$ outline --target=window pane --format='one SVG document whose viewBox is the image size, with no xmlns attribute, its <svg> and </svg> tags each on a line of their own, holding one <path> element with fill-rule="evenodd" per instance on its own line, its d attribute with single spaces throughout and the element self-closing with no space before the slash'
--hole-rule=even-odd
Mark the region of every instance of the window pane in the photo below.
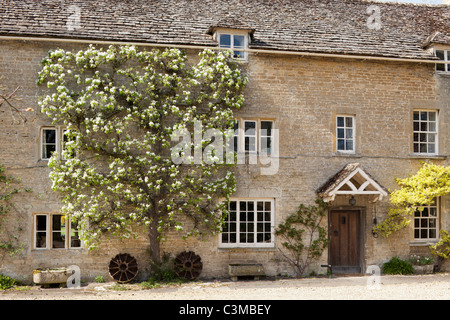
<svg viewBox="0 0 450 320">
<path fill-rule="evenodd" d="M 435 217 L 436 217 L 437 208 L 435 208 L 431 207 L 430 210 L 430 216 Z"/>
<path fill-rule="evenodd" d="M 429 112 L 429 121 L 436 121 L 436 112 Z"/>
<path fill-rule="evenodd" d="M 353 150 L 353 141 L 351 140 L 346 140 L 346 150 Z"/>
<path fill-rule="evenodd" d="M 344 117 L 337 117 L 337 126 L 340 127 L 344 127 Z"/>
<path fill-rule="evenodd" d="M 429 227 L 432 228 L 436 228 L 436 219 L 429 219 Z"/>
<path fill-rule="evenodd" d="M 44 135 L 44 139 L 45 143 L 51 143 L 55 144 L 56 142 L 56 130 L 52 129 L 44 129 L 43 131 Z"/>
<path fill-rule="evenodd" d="M 220 47 L 231 48 L 231 36 L 228 34 L 220 34 Z"/>
<path fill-rule="evenodd" d="M 428 123 L 426 122 L 421 122 L 420 125 L 420 131 L 428 131 Z"/>
<path fill-rule="evenodd" d="M 81 247 L 81 241 L 79 237 L 78 227 L 76 223 L 72 222 L 71 224 L 71 228 L 70 233 L 71 231 L 70 238 L 70 246 L 73 248 L 77 248 Z"/>
<path fill-rule="evenodd" d="M 346 126 L 347 127 L 352 127 L 353 125 L 353 118 L 351 117 L 347 117 L 345 118 Z"/>
<path fill-rule="evenodd" d="M 425 133 L 420 133 L 419 136 L 420 142 L 427 142 L 427 134 Z"/>
<path fill-rule="evenodd" d="M 430 229 L 429 232 L 429 238 L 431 239 L 436 238 L 436 230 L 434 229 Z"/>
<path fill-rule="evenodd" d="M 261 121 L 261 135 L 264 136 L 272 136 L 272 121 Z"/>
<path fill-rule="evenodd" d="M 419 152 L 423 153 L 427 153 L 427 145 L 425 144 L 420 144 L 419 150 L 420 150 Z"/>
<path fill-rule="evenodd" d="M 62 215 L 53 215 L 52 218 L 52 247 L 55 248 L 65 248 L 65 217 Z"/>
<path fill-rule="evenodd" d="M 353 130 L 351 129 L 346 129 L 346 138 L 349 139 L 353 138 Z"/>
<path fill-rule="evenodd" d="M 421 233 L 420 238 L 426 239 L 427 238 L 428 230 L 426 229 L 422 229 L 420 233 L 420 235 Z"/>
<path fill-rule="evenodd" d="M 345 140 L 341 139 L 338 139 L 338 150 L 345 150 Z"/>
<path fill-rule="evenodd" d="M 425 121 L 427 121 L 427 112 L 421 112 L 420 115 L 420 120 Z"/>
<path fill-rule="evenodd" d="M 257 210 L 260 211 L 264 210 L 264 203 L 262 202 L 257 202 Z"/>
<path fill-rule="evenodd" d="M 246 121 L 245 124 L 245 134 L 248 135 L 256 135 L 256 122 L 254 121 Z"/>
<path fill-rule="evenodd" d="M 234 48 L 244 48 L 245 42 L 244 44 L 245 39 L 243 35 L 234 35 Z"/>
<path fill-rule="evenodd" d="M 222 233 L 222 242 L 225 243 L 229 243 L 229 235 L 227 233 Z M 225 230 L 223 231 L 225 232 Z"/>
<path fill-rule="evenodd" d="M 436 152 L 435 148 L 435 144 L 428 144 L 428 153 L 434 153 Z"/>
<path fill-rule="evenodd" d="M 423 228 L 427 228 L 428 226 L 428 219 L 421 219 L 421 224 L 419 225 Z"/>
<path fill-rule="evenodd" d="M 47 216 L 45 215 L 37 215 L 36 218 L 36 230 L 39 231 L 46 231 L 47 229 Z"/>
<path fill-rule="evenodd" d="M 267 138 L 263 137 L 262 139 L 261 137 L 261 152 L 270 155 L 271 153 L 271 148 L 272 140 L 271 138 Z"/>
<path fill-rule="evenodd" d="M 447 64 L 447 68 L 445 64 L 436 64 L 436 70 L 440 71 L 444 71 L 449 70 L 449 66 Z M 441 60 L 445 61 L 445 51 L 441 50 L 436 50 L 436 56 Z M 447 60 L 450 60 L 450 51 L 447 51 Z"/>
<path fill-rule="evenodd" d="M 255 145 L 256 139 L 253 137 L 246 137 L 245 140 L 245 151 L 256 151 L 256 143 Z"/>
<path fill-rule="evenodd" d="M 345 130 L 343 129 L 338 129 L 338 138 L 344 138 L 345 136 Z"/>
<path fill-rule="evenodd" d="M 36 235 L 36 248 L 46 248 L 46 232 L 37 232 Z"/>
<path fill-rule="evenodd" d="M 429 125 L 429 131 L 432 132 L 436 132 L 436 122 L 430 122 Z"/>
</svg>

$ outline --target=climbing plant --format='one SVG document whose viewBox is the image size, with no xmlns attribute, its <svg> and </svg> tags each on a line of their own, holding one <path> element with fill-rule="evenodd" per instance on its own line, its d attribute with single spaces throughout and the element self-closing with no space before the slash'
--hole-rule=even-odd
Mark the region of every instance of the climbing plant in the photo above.
<svg viewBox="0 0 450 320">
<path fill-rule="evenodd" d="M 374 227 L 374 231 L 383 237 L 387 237 L 396 231 L 400 230 L 409 225 L 412 216 L 418 210 L 422 210 L 423 206 L 430 205 L 436 198 L 444 196 L 450 193 L 450 166 L 445 166 L 425 162 L 416 174 L 403 179 L 396 178 L 396 182 L 401 187 L 391 193 L 390 200 L 392 207 L 388 212 L 388 217 L 381 223 Z"/>
<path fill-rule="evenodd" d="M 10 212 L 14 210 L 18 210 L 14 201 L 14 199 L 20 192 L 31 192 L 31 189 L 24 189 L 19 186 L 21 182 L 20 179 L 6 175 L 4 167 L 0 163 L 0 249 L 12 255 L 13 255 L 23 252 L 22 244 L 18 236 L 18 232 L 22 230 L 16 218 L 16 224 L 10 222 L 11 217 Z"/>
<path fill-rule="evenodd" d="M 89 248 L 97 247 L 102 235 L 110 233 L 127 238 L 135 234 L 130 227 L 138 224 L 148 228 L 151 255 L 155 263 L 161 258 L 160 241 L 164 240 L 164 232 L 172 229 L 185 232 L 185 236 L 197 235 L 206 230 L 214 233 L 220 230 L 229 197 L 235 190 L 235 178 L 230 163 L 221 157 L 224 145 L 216 144 L 233 126 L 233 111 L 242 107 L 244 100 L 242 91 L 247 81 L 238 64 L 233 62 L 228 51 L 215 52 L 211 50 L 201 52 L 198 63 L 188 63 L 186 53 L 178 49 L 141 51 L 134 46 L 111 46 L 105 49 L 90 46 L 86 49 L 75 52 L 64 50 L 51 50 L 43 61 L 38 83 L 46 87 L 46 92 L 39 100 L 41 111 L 58 123 L 67 127 L 67 141 L 63 155 L 54 153 L 49 163 L 54 190 L 62 194 L 63 212 L 79 223 L 81 236 Z M 66 161 L 60 161 L 62 155 Z"/>
<path fill-rule="evenodd" d="M 323 252 L 328 245 L 328 239 L 327 228 L 321 225 L 323 219 L 328 211 L 328 207 L 327 203 L 320 199 L 316 199 L 316 205 L 306 206 L 301 203 L 296 212 L 287 217 L 285 221 L 279 225 L 275 232 L 281 241 L 281 247 L 279 247 L 279 251 L 284 258 L 293 268 L 298 277 L 302 276 L 308 267 L 315 261 L 321 257 Z"/>
</svg>

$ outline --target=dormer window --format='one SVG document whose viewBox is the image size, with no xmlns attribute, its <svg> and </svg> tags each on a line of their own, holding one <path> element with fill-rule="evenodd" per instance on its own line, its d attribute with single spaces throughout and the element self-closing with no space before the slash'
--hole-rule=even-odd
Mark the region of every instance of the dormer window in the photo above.
<svg viewBox="0 0 450 320">
<path fill-rule="evenodd" d="M 217 32 L 217 40 L 221 48 L 228 48 L 232 50 L 234 58 L 240 60 L 247 60 L 247 53 L 243 50 L 247 49 L 248 45 L 248 35 L 245 33 L 239 34 L 227 33 Z"/>
<path fill-rule="evenodd" d="M 211 25 L 209 27 L 205 34 L 211 35 L 214 41 L 216 41 L 220 48 L 232 50 L 234 59 L 245 62 L 248 58 L 248 52 L 244 50 L 248 49 L 255 30 L 252 26 L 245 22 L 230 16 L 226 16 L 219 19 Z"/>
<path fill-rule="evenodd" d="M 441 60 L 445 62 L 450 62 L 450 50 L 435 50 L 436 56 Z M 437 71 L 450 72 L 450 64 L 438 63 L 436 63 L 436 69 Z"/>
</svg>

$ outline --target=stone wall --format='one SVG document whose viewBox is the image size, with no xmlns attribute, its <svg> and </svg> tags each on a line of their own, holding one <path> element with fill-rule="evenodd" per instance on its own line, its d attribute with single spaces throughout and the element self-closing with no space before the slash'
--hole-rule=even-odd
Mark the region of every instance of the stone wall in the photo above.
<svg viewBox="0 0 450 320">
<path fill-rule="evenodd" d="M 415 172 L 420 166 L 420 159 L 448 165 L 446 157 L 423 158 L 412 155 L 412 110 L 417 108 L 439 110 L 439 155 L 448 155 L 450 146 L 448 127 L 450 93 L 450 77 L 435 74 L 434 65 L 276 55 L 252 54 L 242 66 L 248 73 L 250 81 L 245 93 L 246 103 L 236 116 L 242 119 L 270 119 L 279 131 L 279 146 L 280 156 L 277 174 L 261 176 L 258 165 L 237 165 L 238 187 L 235 198 L 274 199 L 275 209 L 275 227 L 301 204 L 313 204 L 316 197 L 315 190 L 348 163 L 358 163 L 382 185 L 389 189 L 397 188 L 394 177 L 405 177 Z M 52 190 L 46 161 L 39 160 L 40 127 L 52 124 L 50 120 L 38 111 L 37 100 L 40 90 L 36 84 L 39 63 L 49 49 L 60 47 L 77 49 L 83 46 L 57 43 L 10 41 L 1 41 L 0 46 L 0 82 L 4 92 L 10 92 L 20 86 L 17 96 L 22 100 L 14 102 L 18 109 L 34 108 L 34 112 L 23 113 L 26 122 L 3 105 L 0 109 L 0 161 L 7 169 L 7 173 L 21 178 L 24 187 L 32 187 L 33 193 L 17 197 L 21 229 L 20 237 L 24 250 L 21 256 L 2 255 L 0 272 L 29 280 L 33 268 L 79 265 L 83 279 L 91 279 L 97 275 L 107 276 L 107 264 L 117 253 L 128 252 L 136 257 L 141 268 L 141 280 L 147 276 L 148 242 L 144 231 L 139 238 L 125 241 L 105 239 L 100 249 L 90 252 L 84 249 L 35 250 L 32 245 L 33 229 L 33 214 L 58 212 L 60 205 L 58 197 Z M 162 250 L 174 254 L 190 249 L 200 255 L 204 264 L 202 278 L 226 276 L 229 263 L 262 263 L 268 275 L 292 274 L 288 265 L 281 261 L 276 248 L 219 248 L 219 236 L 208 236 L 203 239 L 182 239 L 180 233 L 170 232 Z M 405 257 L 409 255 L 413 238 L 412 226 L 385 239 L 372 237 L 374 217 L 380 222 L 386 217 L 388 198 L 374 203 L 369 196 L 356 196 L 356 206 L 365 207 L 364 236 L 364 267 L 374 264 L 378 265 L 396 255 Z M 337 114 L 354 115 L 356 120 L 356 151 L 353 155 L 336 152 L 335 119 Z M 450 197 L 446 196 L 440 203 L 441 228 L 450 229 Z M 330 204 L 335 207 L 348 206 L 349 197 L 339 196 Z M 311 270 L 318 272 L 327 272 L 319 266 L 328 262 L 328 251 Z M 15 219 L 9 219 L 9 223 L 15 223 Z"/>
</svg>

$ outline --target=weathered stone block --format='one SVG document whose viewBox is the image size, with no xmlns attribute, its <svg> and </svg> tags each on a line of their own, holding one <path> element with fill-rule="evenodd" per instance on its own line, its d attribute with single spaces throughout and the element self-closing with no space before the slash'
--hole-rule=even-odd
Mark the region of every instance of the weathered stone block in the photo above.
<svg viewBox="0 0 450 320">
<path fill-rule="evenodd" d="M 68 271 L 66 268 L 41 268 L 33 270 L 33 283 L 43 285 L 55 284 L 59 284 L 66 283 L 68 278 L 73 273 Z"/>
<path fill-rule="evenodd" d="M 265 274 L 262 264 L 229 264 L 229 274 L 231 277 L 233 281 L 237 281 L 239 276 L 253 276 L 257 281 L 259 278 L 259 276 L 264 276 Z"/>
</svg>

